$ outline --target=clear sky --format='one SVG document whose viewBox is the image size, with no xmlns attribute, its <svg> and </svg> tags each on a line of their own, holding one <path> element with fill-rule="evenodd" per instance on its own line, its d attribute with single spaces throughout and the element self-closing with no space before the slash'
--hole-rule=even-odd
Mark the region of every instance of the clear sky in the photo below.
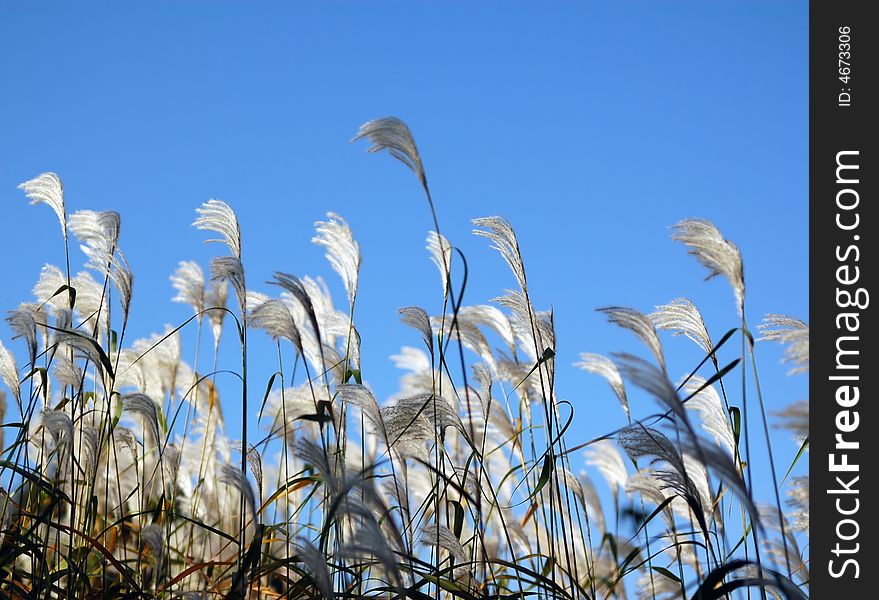
<svg viewBox="0 0 879 600">
<path fill-rule="evenodd" d="M 30 207 L 16 185 L 46 170 L 57 171 L 64 178 L 68 209 L 115 209 L 123 215 L 122 246 L 136 274 L 131 340 L 185 320 L 189 308 L 173 303 L 168 277 L 183 258 L 207 262 L 223 249 L 200 243 L 208 236 L 190 227 L 196 207 L 209 198 L 223 199 L 237 209 L 249 282 L 262 291 L 273 270 L 325 276 L 342 306 L 342 287 L 311 240 L 314 221 L 333 210 L 350 221 L 364 256 L 356 320 L 363 338 L 363 376 L 382 398 L 395 390 L 397 376 L 388 357 L 418 338 L 397 321 L 397 307 L 417 304 L 436 314 L 440 308 L 440 282 L 423 246 L 431 218 L 414 177 L 400 164 L 348 142 L 362 121 L 391 114 L 408 121 L 421 149 L 444 232 L 467 256 L 471 273 L 465 303 L 484 303 L 515 282 L 485 239 L 471 236 L 470 218 L 498 214 L 509 218 L 519 235 L 537 308 L 555 308 L 559 396 L 576 407 L 572 445 L 621 425 L 625 418 L 603 382 L 570 366 L 581 351 L 641 350 L 626 333 L 605 323 L 594 307 L 623 304 L 647 311 L 678 296 L 689 296 L 701 308 L 715 339 L 737 323 L 732 293 L 720 279 L 703 283 L 704 271 L 669 236 L 668 226 L 686 217 L 707 217 L 742 248 L 746 267 L 748 310 L 753 326 L 769 311 L 807 318 L 807 2 L 648 2 L 471 3 L 377 2 L 365 3 L 76 3 L 4 2 L 0 8 L 0 246 L 3 274 L 0 308 L 7 311 L 28 298 L 43 262 L 64 263 L 56 217 L 46 207 Z M 761 347 L 763 391 L 774 409 L 806 396 L 806 378 L 786 378 L 778 347 Z M 684 375 L 699 360 L 688 341 L 664 337 L 672 376 Z M 271 344 L 257 333 L 251 364 L 271 361 Z M 261 396 L 272 367 L 255 366 L 253 394 Z M 653 401 L 636 395 L 633 413 L 653 412 Z M 778 436 L 786 460 L 797 451 L 785 433 Z"/>
</svg>

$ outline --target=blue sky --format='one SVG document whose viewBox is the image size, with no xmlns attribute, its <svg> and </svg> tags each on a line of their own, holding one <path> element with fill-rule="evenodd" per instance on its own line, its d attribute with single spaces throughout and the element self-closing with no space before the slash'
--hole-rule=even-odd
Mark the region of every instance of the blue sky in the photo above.
<svg viewBox="0 0 879 600">
<path fill-rule="evenodd" d="M 222 249 L 201 244 L 206 235 L 190 227 L 196 207 L 209 198 L 224 199 L 236 209 L 241 223 L 248 280 L 259 289 L 275 270 L 325 276 L 343 305 L 342 288 L 311 239 L 314 222 L 333 210 L 350 221 L 364 255 L 356 321 L 363 337 L 363 375 L 382 398 L 396 389 L 396 376 L 388 357 L 418 339 L 397 320 L 397 307 L 419 304 L 435 314 L 440 307 L 438 276 L 423 247 L 431 219 L 414 177 L 399 164 L 347 142 L 364 120 L 393 114 L 408 122 L 420 146 L 444 233 L 466 254 L 471 272 L 465 302 L 482 304 L 515 282 L 485 239 L 471 236 L 470 218 L 499 214 L 513 222 L 523 250 L 532 295 L 539 308 L 554 307 L 558 334 L 558 391 L 576 410 L 571 445 L 621 425 L 624 417 L 603 382 L 570 366 L 581 352 L 641 351 L 628 334 L 605 323 L 594 307 L 623 304 L 646 311 L 677 296 L 689 296 L 700 306 L 715 338 L 737 324 L 732 294 L 722 280 L 703 282 L 704 272 L 669 236 L 668 226 L 685 217 L 707 217 L 740 246 L 745 257 L 749 319 L 754 327 L 768 311 L 807 317 L 807 4 L 799 2 L 648 2 L 484 3 L 259 3 L 84 3 L 78 5 L 7 2 L 0 9 L 0 244 L 4 259 L 0 307 L 6 311 L 28 298 L 43 262 L 64 263 L 55 218 L 46 207 L 30 207 L 16 185 L 46 170 L 57 171 L 65 181 L 68 209 L 116 209 L 123 217 L 122 246 L 136 274 L 131 340 L 187 318 L 188 308 L 173 303 L 168 277 L 181 259 L 197 259 L 204 265 Z M 806 396 L 806 378 L 786 378 L 778 347 L 761 347 L 762 379 L 768 405 L 778 408 Z M 672 375 L 685 374 L 699 359 L 686 340 L 665 338 Z M 271 360 L 271 344 L 257 335 L 251 364 Z M 253 393 L 261 395 L 272 367 L 257 367 Z M 635 415 L 653 412 L 653 401 L 639 396 L 632 402 Z M 785 434 L 778 435 L 787 460 L 797 451 Z"/>
</svg>

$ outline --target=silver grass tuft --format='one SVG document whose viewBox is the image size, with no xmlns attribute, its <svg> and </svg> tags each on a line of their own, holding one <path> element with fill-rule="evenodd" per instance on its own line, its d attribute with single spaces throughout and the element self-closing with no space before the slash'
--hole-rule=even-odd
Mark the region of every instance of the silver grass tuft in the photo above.
<svg viewBox="0 0 879 600">
<path fill-rule="evenodd" d="M 407 125 L 399 119 L 394 117 L 387 117 L 369 121 L 361 126 L 352 141 L 358 141 L 367 137 L 372 144 L 368 149 L 369 152 L 379 152 L 386 149 L 393 157 L 402 162 L 417 175 L 423 186 L 427 186 L 426 176 L 416 144 Z"/>
<path fill-rule="evenodd" d="M 437 268 L 439 272 L 442 284 L 442 289 L 444 294 L 448 292 L 449 281 L 452 258 L 452 246 L 448 239 L 434 231 L 429 231 L 427 238 L 427 248 L 430 254 L 431 260 Z"/>
<path fill-rule="evenodd" d="M 796 318 L 778 314 L 768 314 L 758 328 L 762 334 L 761 340 L 775 341 L 785 345 L 785 361 L 792 364 L 791 374 L 806 372 L 809 368 L 809 326 L 804 322 Z"/>
<path fill-rule="evenodd" d="M 383 423 L 379 406 L 374 396 L 370 390 L 363 385 L 353 384 L 344 384 L 337 387 L 338 395 L 342 401 L 358 407 L 370 422 L 372 426 L 379 429 L 383 427 Z"/>
<path fill-rule="evenodd" d="M 809 476 L 802 476 L 792 478 L 788 492 L 789 498 L 788 502 L 795 510 L 789 515 L 792 521 L 792 530 L 808 532 L 809 528 L 809 500 L 810 496 L 809 487 Z"/>
<path fill-rule="evenodd" d="M 459 340 L 465 347 L 479 355 L 482 359 L 496 370 L 495 359 L 490 346 L 482 331 L 473 323 L 465 319 L 458 318 L 456 324 L 451 314 L 444 317 L 432 317 L 431 322 L 433 329 L 437 334 L 441 333 L 444 339 L 454 338 Z"/>
<path fill-rule="evenodd" d="M 294 297 L 305 312 L 309 320 L 318 347 L 321 347 L 322 341 L 321 331 L 316 311 L 311 297 L 302 280 L 295 276 L 280 272 L 274 272 L 274 281 L 269 282 L 280 286 Z"/>
<path fill-rule="evenodd" d="M 226 310 L 228 294 L 228 285 L 226 281 L 215 281 L 210 282 L 205 292 L 205 304 L 208 309 L 214 309 L 208 311 L 208 316 L 210 320 L 212 332 L 215 344 L 215 348 L 218 347 L 222 332 L 223 323 L 227 314 Z"/>
<path fill-rule="evenodd" d="M 234 290 L 239 303 L 239 308 L 242 315 L 246 315 L 246 290 L 245 277 L 243 265 L 240 259 L 234 256 L 220 256 L 212 259 L 211 266 L 211 274 L 213 280 L 228 282 Z"/>
<path fill-rule="evenodd" d="M 148 548 L 152 554 L 156 567 L 156 571 L 160 573 L 162 570 L 164 560 L 165 546 L 164 532 L 160 527 L 154 524 L 150 524 L 143 528 L 139 535 L 139 540 L 141 548 Z"/>
<path fill-rule="evenodd" d="M 515 353 L 515 339 L 513 329 L 509 318 L 501 311 L 495 307 L 490 305 L 478 305 L 474 306 L 467 306 L 459 308 L 458 318 L 479 325 L 488 327 L 498 334 L 506 345 L 510 353 Z"/>
<path fill-rule="evenodd" d="M 220 467 L 218 477 L 218 481 L 236 490 L 244 496 L 246 506 L 254 516 L 257 508 L 256 499 L 253 489 L 248 480 L 245 472 L 238 467 L 229 464 L 225 464 Z"/>
<path fill-rule="evenodd" d="M 742 478 L 739 468 L 731 456 L 717 446 L 701 443 L 696 440 L 684 440 L 683 447 L 683 452 L 699 457 L 701 464 L 707 469 L 711 469 L 721 480 L 725 481 L 738 496 L 751 515 L 755 522 L 759 523 L 759 514 L 747 489 L 745 482 Z"/>
<path fill-rule="evenodd" d="M 744 269 L 740 250 L 734 243 L 724 238 L 718 228 L 709 221 L 701 219 L 685 219 L 672 226 L 673 232 L 672 239 L 682 243 L 690 248 L 688 252 L 710 271 L 706 279 L 721 275 L 727 279 L 733 290 L 740 317 L 744 317 L 744 302 L 745 290 Z"/>
<path fill-rule="evenodd" d="M 20 305 L 17 309 L 10 311 L 6 319 L 13 334 L 13 339 L 22 338 L 26 341 L 32 363 L 36 357 L 38 344 L 38 329 L 43 335 L 43 339 L 47 339 L 48 335 L 47 324 L 47 315 L 41 311 L 38 304 L 29 304 L 25 303 Z"/>
<path fill-rule="evenodd" d="M 194 261 L 180 261 L 177 269 L 170 279 L 173 287 L 177 291 L 177 295 L 173 298 L 173 302 L 185 303 L 192 307 L 200 321 L 201 317 L 200 313 L 205 310 L 205 278 L 202 268 Z"/>
<path fill-rule="evenodd" d="M 192 225 L 198 229 L 212 231 L 221 235 L 221 239 L 210 239 L 205 241 L 225 243 L 234 257 L 240 260 L 242 259 L 240 230 L 237 217 L 231 207 L 223 201 L 211 199 L 202 204 L 200 208 L 196 209 L 197 217 Z"/>
<path fill-rule="evenodd" d="M 702 426 L 706 433 L 712 436 L 719 446 L 731 456 L 735 456 L 735 439 L 729 423 L 729 419 L 721 398 L 713 386 L 703 387 L 707 380 L 697 375 L 693 375 L 682 389 L 689 395 L 695 394 L 689 399 L 685 405 L 687 409 L 697 411 L 700 416 Z"/>
<path fill-rule="evenodd" d="M 649 362 L 639 357 L 626 353 L 614 353 L 613 355 L 622 374 L 634 385 L 646 391 L 657 399 L 665 408 L 681 418 L 683 422 L 687 421 L 683 405 L 678 395 L 676 388 L 669 380 L 665 370 L 661 370 Z"/>
<path fill-rule="evenodd" d="M 398 313 L 402 323 L 415 329 L 421 333 L 424 342 L 430 352 L 433 353 L 433 336 L 430 319 L 427 313 L 422 308 L 415 306 L 399 308 Z"/>
<path fill-rule="evenodd" d="M 580 360 L 573 365 L 586 371 L 603 377 L 608 383 L 617 397 L 627 417 L 630 416 L 629 406 L 624 383 L 617 367 L 612 361 L 603 355 L 590 353 L 581 353 Z"/>
<path fill-rule="evenodd" d="M 79 455 L 78 460 L 83 466 L 85 472 L 90 474 L 92 470 L 98 466 L 99 456 L 99 433 L 96 427 L 92 425 L 85 425 L 78 428 L 80 444 L 79 445 Z"/>
<path fill-rule="evenodd" d="M 276 299 L 266 299 L 259 302 L 255 302 L 248 310 L 251 326 L 265 331 L 274 339 L 282 338 L 291 342 L 299 353 L 303 354 L 302 338 L 289 308 L 283 301 Z M 249 299 L 254 297 L 253 293 L 248 295 Z"/>
<path fill-rule="evenodd" d="M 585 473 L 581 473 L 578 479 L 580 484 L 580 488 L 582 495 L 582 500 L 584 504 L 584 508 L 590 520 L 596 525 L 599 532 L 603 534 L 606 530 L 606 524 L 604 512 L 599 496 L 594 484 L 589 476 Z"/>
<path fill-rule="evenodd" d="M 625 488 L 628 478 L 628 473 L 624 462 L 615 444 L 610 440 L 600 440 L 595 442 L 585 451 L 586 463 L 597 468 L 613 491 Z"/>
<path fill-rule="evenodd" d="M 388 539 L 382 531 L 380 526 L 366 509 L 348 503 L 343 506 L 346 513 L 353 517 L 358 517 L 359 527 L 341 550 L 341 556 L 360 559 L 374 557 L 380 562 L 386 574 L 394 585 L 399 585 L 401 581 L 396 555 L 388 543 Z"/>
<path fill-rule="evenodd" d="M 661 487 L 661 482 L 654 475 L 654 471 L 647 469 L 641 469 L 630 477 L 626 485 L 625 490 L 627 494 L 638 494 L 646 501 L 652 504 L 657 505 L 662 504 L 666 497 Z M 663 511 L 663 516 L 667 522 L 673 522 L 673 513 L 670 506 Z"/>
<path fill-rule="evenodd" d="M 133 432 L 129 429 L 118 424 L 113 430 L 113 442 L 117 448 L 124 448 L 129 454 L 133 461 L 137 459 L 137 441 Z"/>
<path fill-rule="evenodd" d="M 473 234 L 488 238 L 493 243 L 492 247 L 499 252 L 512 271 L 520 288 L 524 293 L 527 289 L 524 267 L 515 233 L 510 223 L 502 217 L 495 216 L 474 219 L 472 222 L 474 226 L 484 229 L 474 229 Z"/>
<path fill-rule="evenodd" d="M 493 300 L 511 311 L 510 322 L 516 338 L 530 360 L 535 362 L 541 358 L 545 348 L 555 348 L 555 335 L 552 311 L 534 311 L 523 291 L 506 290 L 507 294 Z"/>
<path fill-rule="evenodd" d="M 121 250 L 117 250 L 116 256 L 112 257 L 113 267 L 110 276 L 120 295 L 120 302 L 123 312 L 123 319 L 127 319 L 129 312 L 131 303 L 133 287 L 133 274 Z"/>
<path fill-rule="evenodd" d="M 257 448 L 253 444 L 248 444 L 246 456 L 246 460 L 251 472 L 255 479 L 260 501 L 260 507 L 262 504 L 263 474 L 263 469 L 262 458 Z M 242 443 L 239 441 L 233 441 L 231 444 L 232 449 L 242 453 Z"/>
<path fill-rule="evenodd" d="M 162 440 L 160 430 L 157 405 L 150 397 L 142 393 L 129 393 L 122 397 L 123 414 L 129 414 L 141 417 L 153 438 L 153 442 L 161 448 Z"/>
<path fill-rule="evenodd" d="M 295 448 L 295 454 L 307 464 L 311 466 L 323 479 L 330 490 L 334 492 L 338 491 L 339 487 L 336 472 L 330 464 L 329 458 L 326 452 L 317 444 L 305 438 L 296 441 Z"/>
<path fill-rule="evenodd" d="M 327 564 L 327 557 L 316 547 L 304 538 L 299 538 L 296 549 L 297 556 L 309 574 L 313 577 L 318 588 L 324 600 L 333 600 L 335 597 L 333 590 L 333 586 Z"/>
<path fill-rule="evenodd" d="M 70 230 L 81 242 L 81 249 L 88 258 L 87 266 L 99 273 L 105 274 L 112 263 L 112 259 L 117 249 L 121 227 L 121 219 L 119 214 L 114 211 L 103 211 L 81 210 L 71 214 L 69 225 Z"/>
<path fill-rule="evenodd" d="M 55 342 L 59 345 L 66 345 L 73 349 L 75 359 L 83 358 L 92 363 L 92 367 L 103 377 L 104 368 L 100 355 L 93 340 L 85 335 L 74 331 L 63 330 L 55 332 Z"/>
<path fill-rule="evenodd" d="M 713 345 L 702 316 L 694 304 L 688 298 L 676 298 L 667 304 L 656 307 L 655 311 L 648 316 L 652 323 L 657 329 L 668 330 L 675 336 L 684 335 L 699 346 L 706 354 L 711 352 Z"/>
<path fill-rule="evenodd" d="M 618 433 L 617 439 L 619 444 L 634 462 L 643 457 L 652 457 L 652 462 L 663 461 L 670 464 L 674 470 L 681 474 L 685 473 L 685 468 L 682 454 L 672 442 L 660 431 L 640 425 L 633 425 L 625 428 Z"/>
<path fill-rule="evenodd" d="M 780 427 L 784 428 L 793 433 L 794 437 L 798 444 L 802 444 L 808 437 L 809 433 L 809 403 L 806 399 L 794 403 L 774 414 L 781 419 Z"/>
<path fill-rule="evenodd" d="M 358 276 L 361 260 L 359 244 L 355 241 L 350 226 L 343 218 L 333 213 L 327 213 L 327 221 L 319 221 L 315 223 L 317 235 L 311 241 L 326 248 L 326 257 L 332 267 L 342 279 L 348 296 L 349 306 L 353 306 L 358 286 Z"/>
<path fill-rule="evenodd" d="M 651 320 L 638 310 L 626 307 L 604 307 L 596 310 L 605 315 L 610 323 L 617 325 L 634 333 L 637 338 L 649 349 L 664 373 L 666 366 L 661 343 Z"/>
<path fill-rule="evenodd" d="M 56 444 L 68 441 L 72 438 L 73 430 L 73 423 L 69 414 L 60 410 L 44 410 L 41 414 L 42 419 L 41 421 L 42 427 L 48 431 L 54 440 Z"/>
<path fill-rule="evenodd" d="M 54 173 L 48 172 L 40 175 L 19 185 L 18 188 L 23 191 L 30 200 L 32 205 L 41 204 L 46 204 L 54 211 L 59 221 L 65 241 L 68 239 L 66 210 L 65 206 L 63 184 L 59 176 Z"/>
<path fill-rule="evenodd" d="M 466 563 L 468 560 L 467 554 L 463 546 L 456 536 L 446 527 L 442 525 L 428 524 L 421 528 L 420 543 L 426 546 L 437 547 L 448 552 L 458 563 Z"/>
<path fill-rule="evenodd" d="M 20 410 L 22 409 L 20 384 L 18 374 L 18 369 L 16 361 L 13 354 L 3 344 L 0 340 L 0 376 L 7 387 L 12 393 L 18 404 Z"/>
</svg>

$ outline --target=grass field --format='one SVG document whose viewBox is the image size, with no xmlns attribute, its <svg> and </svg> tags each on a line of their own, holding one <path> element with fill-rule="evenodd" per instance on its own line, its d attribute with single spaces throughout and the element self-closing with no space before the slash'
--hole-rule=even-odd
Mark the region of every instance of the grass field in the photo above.
<svg viewBox="0 0 879 600">
<path fill-rule="evenodd" d="M 465 306 L 466 261 L 441 231 L 421 159 L 407 125 L 391 117 L 363 124 L 356 138 L 404 163 L 421 185 L 435 228 L 427 243 L 443 290 L 439 315 L 411 306 L 398 311 L 416 343 L 397 358 L 407 369 L 396 396 L 379 400 L 361 380 L 357 305 L 360 249 L 346 220 L 330 212 L 313 235 L 347 292 L 334 300 L 320 280 L 276 271 L 272 296 L 249 289 L 241 250 L 249 241 L 230 206 L 215 199 L 200 205 L 193 224 L 220 243 L 209 269 L 184 261 L 172 278 L 178 301 L 192 306 L 192 318 L 155 338 L 132 340 L 126 334 L 134 280 L 119 240 L 120 214 L 68 209 L 60 177 L 47 172 L 21 185 L 22 195 L 55 211 L 62 239 L 68 254 L 40 272 L 33 299 L 9 310 L 8 323 L 17 341 L 0 344 L 0 372 L 5 383 L 0 486 L 0 596 L 42 598 L 652 598 L 803 598 L 808 596 L 808 479 L 790 474 L 808 450 L 807 403 L 769 411 L 759 385 L 760 368 L 754 351 L 758 343 L 784 343 L 792 376 L 808 369 L 808 325 L 790 316 L 747 314 L 743 256 L 711 222 L 693 219 L 674 224 L 671 236 L 713 275 L 727 280 L 741 325 L 728 331 L 711 331 L 692 302 L 682 297 L 647 314 L 625 307 L 600 307 L 610 324 L 628 330 L 643 343 L 643 353 L 557 355 L 553 313 L 533 306 L 516 233 L 503 217 L 476 218 L 472 224 L 512 272 L 516 285 L 489 305 Z M 606 381 L 623 408 L 614 431 L 571 431 L 572 405 L 554 394 L 556 361 L 575 364 Z M 696 343 L 705 359 L 684 373 L 668 373 L 660 330 Z M 217 382 L 220 341 L 240 349 L 240 394 L 224 395 Z M 255 343 L 276 346 L 277 363 L 268 382 L 248 379 L 248 348 Z M 656 412 L 649 418 L 629 419 L 628 392 L 636 388 L 655 398 Z M 800 441 L 799 453 L 771 447 L 770 427 L 785 427 Z M 769 481 L 756 481 L 748 462 L 757 449 L 769 457 Z M 86 271 L 72 273 L 70 255 L 78 245 L 86 255 Z M 227 430 L 224 414 L 239 413 L 243 434 Z M 247 438 L 254 419 L 263 435 Z"/>
</svg>

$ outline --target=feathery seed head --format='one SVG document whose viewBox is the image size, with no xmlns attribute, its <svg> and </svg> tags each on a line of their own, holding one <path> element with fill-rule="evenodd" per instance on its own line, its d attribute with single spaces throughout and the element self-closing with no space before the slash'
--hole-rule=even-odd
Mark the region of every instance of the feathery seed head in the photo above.
<svg viewBox="0 0 879 600">
<path fill-rule="evenodd" d="M 48 172 L 40 175 L 19 185 L 19 189 L 23 191 L 30 200 L 32 205 L 39 204 L 46 204 L 54 211 L 59 221 L 65 241 L 68 239 L 67 226 L 67 221 L 64 198 L 63 184 L 59 176 L 54 173 Z"/>
<path fill-rule="evenodd" d="M 358 285 L 358 276 L 361 260 L 359 244 L 355 241 L 350 226 L 343 218 L 333 213 L 327 213 L 327 221 L 319 221 L 315 223 L 316 229 L 316 234 L 312 242 L 326 248 L 326 257 L 335 271 L 342 278 L 349 301 L 349 306 L 353 305 Z"/>
<path fill-rule="evenodd" d="M 714 348 L 702 316 L 694 304 L 688 298 L 676 298 L 667 304 L 659 306 L 648 317 L 657 329 L 668 330 L 675 336 L 684 335 L 696 344 L 707 354 Z"/>
<path fill-rule="evenodd" d="M 709 271 L 708 280 L 720 274 L 727 279 L 733 290 L 740 317 L 744 316 L 744 299 L 745 291 L 744 268 L 740 250 L 734 243 L 724 238 L 718 228 L 712 222 L 702 219 L 685 219 L 672 226 L 673 232 L 672 239 L 680 242 L 689 247 L 688 253 L 695 257 Z"/>
<path fill-rule="evenodd" d="M 220 239 L 210 239 L 205 242 L 216 242 L 225 243 L 234 257 L 240 260 L 242 259 L 240 230 L 237 217 L 231 207 L 223 201 L 211 199 L 202 204 L 200 208 L 196 209 L 197 217 L 192 225 L 198 229 L 212 231 L 221 235 Z"/>
<path fill-rule="evenodd" d="M 573 365 L 586 371 L 603 377 L 608 383 L 617 397 L 627 417 L 631 416 L 630 415 L 626 390 L 622 378 L 616 365 L 609 359 L 603 355 L 590 353 L 581 353 L 580 360 Z"/>
<path fill-rule="evenodd" d="M 373 153 L 387 150 L 389 154 L 404 164 L 416 174 L 423 186 L 427 186 L 426 176 L 415 141 L 407 125 L 399 119 L 394 117 L 388 117 L 369 121 L 361 126 L 352 141 L 355 142 L 365 138 L 369 139 L 372 145 L 367 150 Z"/>
</svg>

